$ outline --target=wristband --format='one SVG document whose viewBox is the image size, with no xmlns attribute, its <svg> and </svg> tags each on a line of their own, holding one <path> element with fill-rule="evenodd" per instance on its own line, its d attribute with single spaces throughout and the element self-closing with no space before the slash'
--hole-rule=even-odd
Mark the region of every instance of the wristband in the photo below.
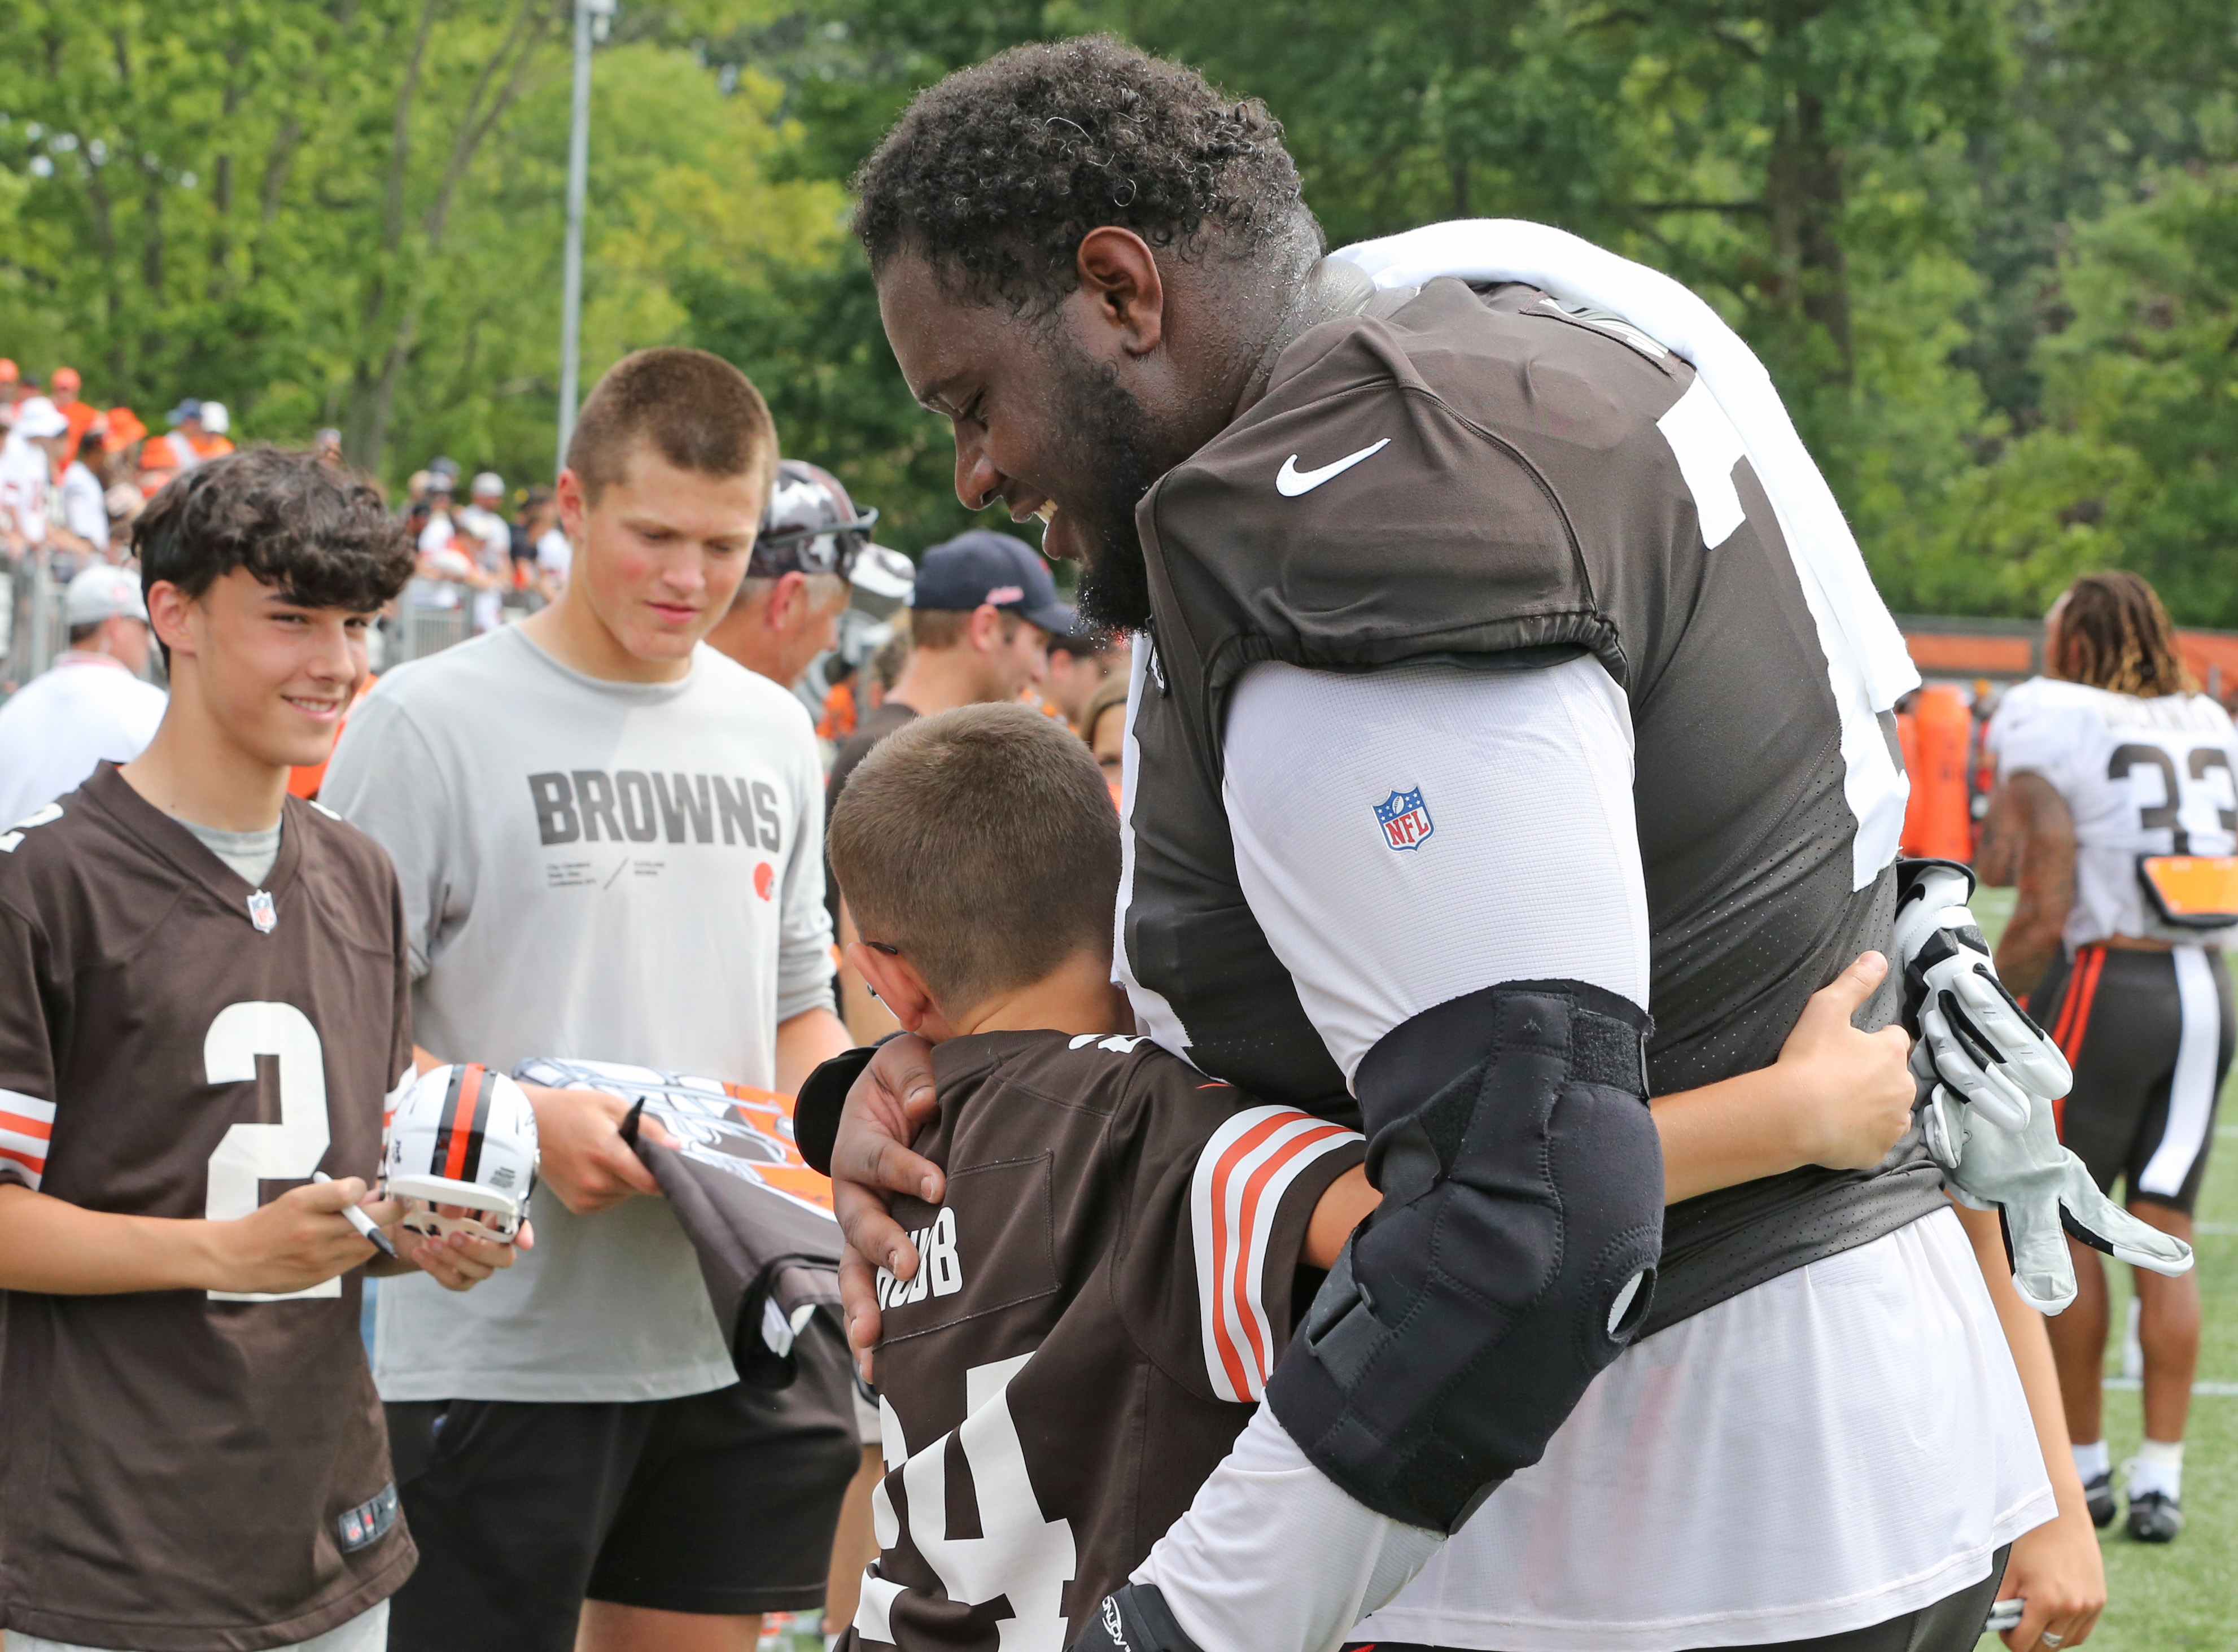
<svg viewBox="0 0 2238 1652">
<path fill-rule="evenodd" d="M 899 1032 L 888 1034 L 871 1045 L 851 1049 L 820 1064 L 802 1083 L 796 1098 L 793 1117 L 795 1144 L 807 1164 L 828 1177 L 845 1098 L 853 1085 L 869 1064 L 877 1049 Z"/>
</svg>

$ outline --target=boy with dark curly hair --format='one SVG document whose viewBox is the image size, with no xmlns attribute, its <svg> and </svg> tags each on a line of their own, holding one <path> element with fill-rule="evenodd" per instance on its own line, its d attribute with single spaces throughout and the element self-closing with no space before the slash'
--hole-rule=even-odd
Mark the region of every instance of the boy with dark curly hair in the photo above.
<svg viewBox="0 0 2238 1652">
<path fill-rule="evenodd" d="M 0 834 L 0 1389 L 8 1397 L 0 1441 L 0 1621 L 10 1652 L 68 1652 L 77 1645 L 211 1652 L 292 1647 L 374 1652 L 416 1551 L 400 1521 L 381 1415 L 359 1337 L 360 1269 L 417 1266 L 456 1290 L 511 1263 L 507 1247 L 458 1237 L 423 1242 L 394 1228 L 395 1204 L 368 1200 L 389 1093 L 413 1075 L 403 911 L 388 859 L 361 833 L 286 791 L 291 766 L 322 762 L 367 667 L 366 627 L 410 573 L 412 553 L 372 488 L 303 454 L 262 450 L 215 460 L 169 485 L 135 525 L 149 620 L 170 665 L 171 700 L 150 745 Z"/>
</svg>

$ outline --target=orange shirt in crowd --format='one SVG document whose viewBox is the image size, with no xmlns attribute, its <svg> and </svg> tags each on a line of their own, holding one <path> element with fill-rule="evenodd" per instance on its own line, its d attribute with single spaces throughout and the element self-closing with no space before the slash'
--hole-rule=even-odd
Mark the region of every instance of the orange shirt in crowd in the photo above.
<svg viewBox="0 0 2238 1652">
<path fill-rule="evenodd" d="M 854 734 L 858 719 L 852 677 L 832 687 L 827 693 L 816 731 L 818 738 L 837 745 Z"/>
<path fill-rule="evenodd" d="M 164 436 L 151 439 L 143 448 L 140 466 L 143 471 L 175 472 L 235 451 L 235 444 L 222 435 L 206 435 L 200 442 L 192 441 L 185 432 L 175 430 Z"/>
<path fill-rule="evenodd" d="M 328 760 L 315 765 L 291 768 L 288 788 L 291 794 L 308 800 L 316 799 L 328 766 Z M 351 702 L 350 712 L 371 690 L 376 680 L 369 674 L 360 686 Z M 337 744 L 347 724 L 349 711 L 346 711 L 335 737 Z"/>
<path fill-rule="evenodd" d="M 86 431 L 103 418 L 103 410 L 79 397 L 60 409 L 69 422 L 67 447 L 59 468 L 66 468 L 76 457 Z"/>
</svg>

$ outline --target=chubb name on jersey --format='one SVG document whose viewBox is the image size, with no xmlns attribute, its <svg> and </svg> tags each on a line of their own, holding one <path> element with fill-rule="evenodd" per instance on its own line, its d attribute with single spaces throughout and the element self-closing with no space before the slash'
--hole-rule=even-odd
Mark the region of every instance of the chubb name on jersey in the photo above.
<svg viewBox="0 0 2238 1652">
<path fill-rule="evenodd" d="M 719 833 L 721 842 L 777 853 L 783 847 L 778 792 L 768 782 L 718 775 L 580 770 L 527 775 L 542 846 L 582 842 L 712 844 Z"/>
<path fill-rule="evenodd" d="M 877 1299 L 882 1309 L 904 1306 L 931 1297 L 947 1297 L 961 1290 L 963 1284 L 954 1213 L 951 1208 L 943 1205 L 932 1224 L 911 1232 L 909 1236 L 920 1257 L 917 1271 L 910 1279 L 902 1280 L 884 1267 L 877 1271 Z"/>
</svg>

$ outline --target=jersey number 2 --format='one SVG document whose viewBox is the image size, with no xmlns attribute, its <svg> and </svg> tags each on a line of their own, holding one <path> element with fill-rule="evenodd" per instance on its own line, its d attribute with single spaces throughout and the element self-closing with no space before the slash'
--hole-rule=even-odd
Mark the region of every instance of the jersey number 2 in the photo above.
<svg viewBox="0 0 2238 1652">
<path fill-rule="evenodd" d="M 2156 746 L 2134 743 L 2122 745 L 2112 753 L 2108 769 L 2109 780 L 2125 779 L 2136 766 L 2157 767 L 2163 785 L 2163 802 L 2140 806 L 2140 826 L 2145 831 L 2168 830 L 2172 834 L 2171 853 L 2180 856 L 2190 853 L 2189 835 L 2181 822 L 2182 794 L 2175 761 L 2170 753 Z M 2203 781 L 2209 769 L 2221 768 L 2229 782 L 2232 772 L 2227 753 L 2220 747 L 2198 747 L 2189 753 L 2187 767 L 2193 781 Z M 2226 832 L 2238 832 L 2238 810 L 2218 807 L 2218 822 Z"/>
<path fill-rule="evenodd" d="M 262 1180 L 307 1180 L 315 1171 L 331 1143 L 321 1041 L 309 1018 L 292 1004 L 248 1000 L 229 1005 L 216 1016 L 205 1038 L 206 1082 L 214 1085 L 255 1081 L 259 1056 L 270 1056 L 275 1062 L 281 1119 L 278 1124 L 237 1123 L 231 1125 L 209 1161 L 206 1216 L 214 1222 L 246 1217 L 258 1209 Z M 339 1276 L 294 1293 L 207 1293 L 215 1300 L 261 1302 L 340 1297 L 342 1281 Z"/>
</svg>

